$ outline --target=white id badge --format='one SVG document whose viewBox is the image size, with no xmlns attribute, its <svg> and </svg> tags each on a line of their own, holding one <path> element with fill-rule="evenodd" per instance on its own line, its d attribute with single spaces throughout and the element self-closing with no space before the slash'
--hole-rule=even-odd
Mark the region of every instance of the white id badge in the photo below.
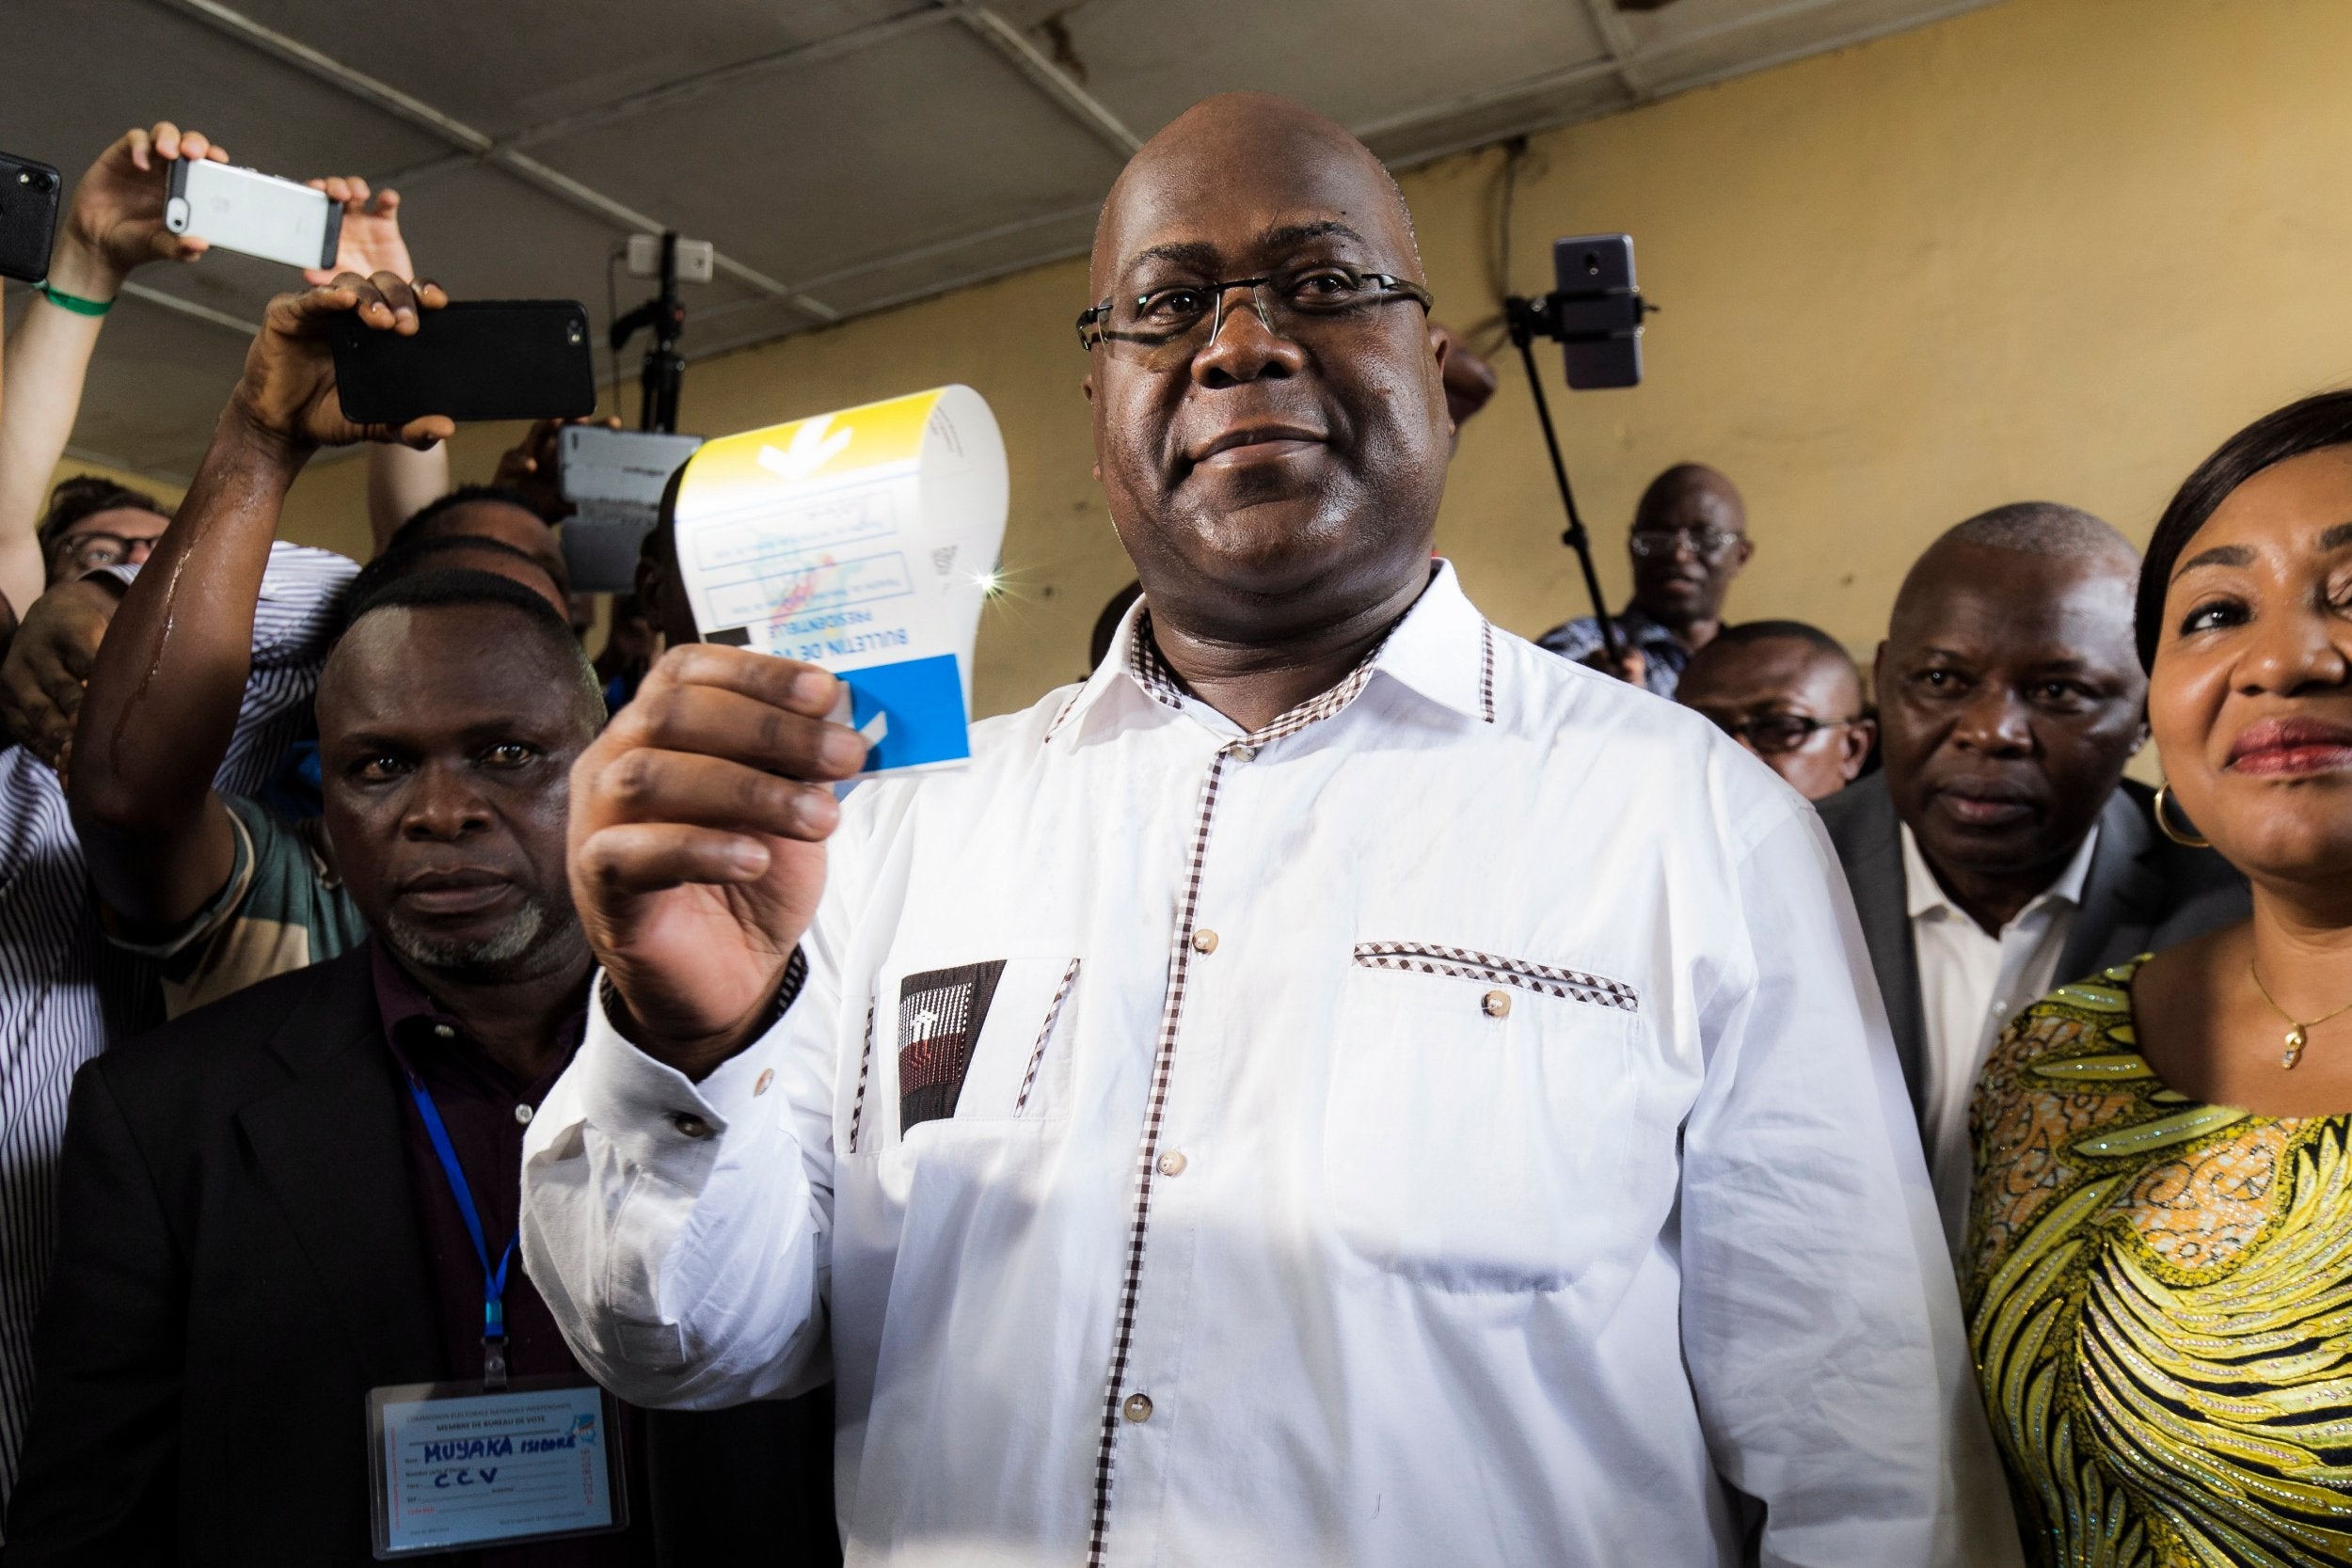
<svg viewBox="0 0 2352 1568">
<path fill-rule="evenodd" d="M 367 1402 L 373 1469 L 373 1556 L 382 1560 L 483 1546 L 618 1531 L 628 1525 L 616 1401 L 594 1384 L 563 1378 L 516 1379 L 507 1390 L 485 1393 L 478 1381 L 387 1386 L 370 1390 Z"/>
</svg>

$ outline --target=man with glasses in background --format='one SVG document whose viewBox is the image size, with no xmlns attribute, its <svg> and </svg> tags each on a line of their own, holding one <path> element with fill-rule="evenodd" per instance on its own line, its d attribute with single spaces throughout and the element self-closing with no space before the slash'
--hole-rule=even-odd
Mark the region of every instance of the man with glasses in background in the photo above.
<svg viewBox="0 0 2352 1568">
<path fill-rule="evenodd" d="M 1343 127 L 1276 98 L 1235 93 L 1182 115 L 1129 163 L 1102 210 L 1078 335 L 1106 509 L 1144 588 L 1089 680 L 975 727 L 969 765 L 831 792 L 867 754 L 824 671 L 721 644 L 673 648 L 572 771 L 574 898 L 604 974 L 582 1046 L 526 1132 L 521 1259 L 585 1367 L 622 1397 L 662 1406 L 722 1406 L 837 1380 L 837 1492 L 850 1568 L 1182 1564 L 1979 1564 L 2016 1557 L 1928 1189 L 1862 947 L 1813 813 L 1696 716 L 1558 659 L 1488 625 L 1431 547 L 1451 444 L 1444 366 L 1407 211 L 1384 168 Z"/>
<path fill-rule="evenodd" d="M 1708 717 L 1807 798 L 1817 801 L 1840 791 L 1862 772 L 1876 738 L 1876 721 L 1866 709 L 1860 673 L 1848 650 L 1822 630 L 1802 622 L 1772 619 L 1724 628 L 1691 659 L 1680 678 L 1676 700 Z"/>
<path fill-rule="evenodd" d="M 36 529 L 50 586 L 78 579 L 87 574 L 109 566 L 141 564 L 170 521 L 168 512 L 153 498 L 98 476 L 83 474 L 61 481 L 52 492 L 48 507 Z"/>
<path fill-rule="evenodd" d="M 1570 659 L 1602 669 L 1670 700 L 1691 657 L 1718 635 L 1730 582 L 1752 557 L 1743 501 L 1729 479 L 1708 466 L 1685 462 L 1669 467 L 1653 480 L 1639 500 L 1629 542 L 1634 585 L 1631 605 L 1613 620 L 1625 662 L 1611 670 L 1597 618 L 1589 615 L 1566 622 L 1537 639 L 1539 645 Z"/>
</svg>

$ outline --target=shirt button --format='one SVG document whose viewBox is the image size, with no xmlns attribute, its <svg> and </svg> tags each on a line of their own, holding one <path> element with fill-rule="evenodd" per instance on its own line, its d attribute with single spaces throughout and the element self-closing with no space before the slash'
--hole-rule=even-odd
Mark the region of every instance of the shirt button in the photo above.
<svg viewBox="0 0 2352 1568">
<path fill-rule="evenodd" d="M 445 1023 L 437 1023 L 433 1026 L 433 1033 L 438 1037 L 444 1039 L 453 1038 L 455 1032 L 453 1027 Z"/>
<path fill-rule="evenodd" d="M 712 1129 L 705 1119 L 692 1113 L 670 1113 L 668 1119 L 678 1132 L 690 1138 L 706 1139 L 712 1136 Z"/>
<path fill-rule="evenodd" d="M 1214 953 L 1218 943 L 1217 934 L 1213 930 L 1204 928 L 1196 931 L 1191 940 L 1191 944 L 1195 950 L 1204 955 Z"/>
<path fill-rule="evenodd" d="M 1487 1016 L 1500 1019 L 1507 1016 L 1511 1009 L 1512 1000 L 1506 992 L 1499 990 L 1486 992 L 1482 999 L 1481 1007 Z"/>
<path fill-rule="evenodd" d="M 518 1103 L 515 1106 L 514 1115 L 518 1124 L 527 1126 L 532 1119 L 534 1113 L 532 1107 L 526 1103 Z"/>
<path fill-rule="evenodd" d="M 1138 1392 L 1129 1395 L 1122 1404 L 1122 1413 L 1126 1420 L 1132 1423 L 1141 1423 L 1149 1420 L 1153 1411 L 1153 1402 L 1146 1395 Z"/>
<path fill-rule="evenodd" d="M 1256 748 L 1238 742 L 1230 745 L 1226 750 L 1226 754 L 1232 759 L 1244 762 L 1252 761 L 1257 753 Z"/>
<path fill-rule="evenodd" d="M 1161 1175 L 1171 1178 L 1181 1175 L 1187 1166 L 1187 1159 L 1182 1152 L 1171 1150 L 1161 1155 L 1157 1163 L 1157 1169 Z"/>
<path fill-rule="evenodd" d="M 753 1092 L 755 1097 L 764 1095 L 772 1084 L 774 1073 L 772 1069 L 763 1069 L 756 1081 Z"/>
</svg>

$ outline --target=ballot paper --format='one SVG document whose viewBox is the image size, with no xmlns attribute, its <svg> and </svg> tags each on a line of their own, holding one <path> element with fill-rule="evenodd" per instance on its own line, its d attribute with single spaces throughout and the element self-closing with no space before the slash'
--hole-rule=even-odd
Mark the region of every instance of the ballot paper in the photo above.
<svg viewBox="0 0 2352 1568">
<path fill-rule="evenodd" d="M 706 442 L 685 467 L 675 504 L 675 550 L 691 610 L 705 641 L 741 646 L 820 666 L 839 675 L 846 689 L 840 721 L 860 730 L 871 745 L 864 774 L 949 766 L 968 760 L 972 657 L 982 604 L 995 582 L 1008 503 L 1007 465 L 998 427 L 983 398 L 966 386 L 948 387 Z"/>
</svg>

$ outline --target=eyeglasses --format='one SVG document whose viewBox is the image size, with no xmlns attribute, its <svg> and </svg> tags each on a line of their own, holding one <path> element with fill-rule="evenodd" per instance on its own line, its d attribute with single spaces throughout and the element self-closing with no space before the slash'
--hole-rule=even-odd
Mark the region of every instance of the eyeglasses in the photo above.
<svg viewBox="0 0 2352 1568">
<path fill-rule="evenodd" d="M 1772 713 L 1735 720 L 1710 713 L 1707 715 L 1726 734 L 1741 741 L 1761 755 L 1784 754 L 1804 748 L 1819 732 L 1851 727 L 1862 721 L 1863 715 L 1842 721 L 1825 721 L 1804 715 Z"/>
<path fill-rule="evenodd" d="M 1629 534 L 1629 549 L 1637 558 L 1647 559 L 1671 556 L 1677 548 L 1687 548 L 1701 561 L 1714 561 L 1728 553 L 1742 536 L 1737 533 L 1708 526 L 1674 530 L 1636 530 Z"/>
<path fill-rule="evenodd" d="M 1343 328 L 1372 306 L 1410 299 L 1428 313 L 1434 299 L 1429 290 L 1396 276 L 1318 262 L 1262 277 L 1168 284 L 1141 294 L 1106 300 L 1079 314 L 1076 325 L 1080 344 L 1087 351 L 1104 341 L 1136 346 L 1150 359 L 1186 358 L 1220 333 L 1228 292 L 1240 287 L 1249 291 L 1252 309 L 1269 332 L 1299 342 Z"/>
<path fill-rule="evenodd" d="M 56 549 L 61 558 L 78 570 L 88 571 L 133 562 L 135 550 L 142 561 L 157 541 L 148 537 L 134 538 L 100 531 L 87 531 L 71 536 L 58 544 Z"/>
</svg>

